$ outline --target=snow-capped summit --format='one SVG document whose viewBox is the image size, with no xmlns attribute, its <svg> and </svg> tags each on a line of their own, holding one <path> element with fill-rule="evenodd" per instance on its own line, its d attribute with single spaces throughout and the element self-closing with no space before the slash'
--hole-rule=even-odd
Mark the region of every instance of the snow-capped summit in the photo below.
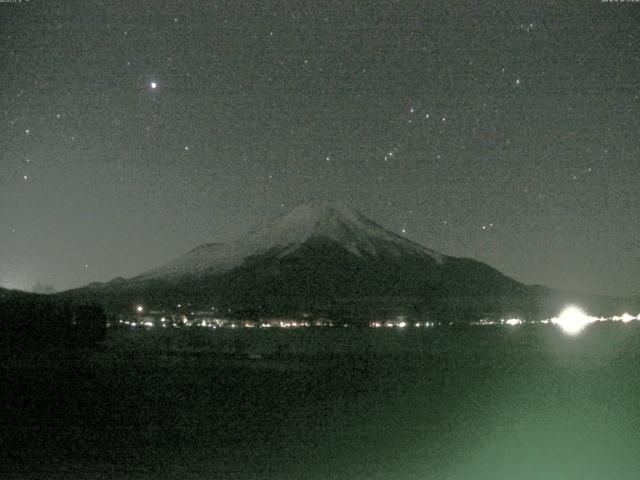
<svg viewBox="0 0 640 480">
<path fill-rule="evenodd" d="M 322 201 L 312 200 L 298 205 L 289 211 L 275 218 L 262 230 L 255 232 L 254 241 L 260 244 L 275 246 L 289 246 L 294 247 L 313 237 L 318 237 L 334 241 L 356 255 L 361 256 L 366 253 L 374 256 L 384 253 L 393 253 L 397 254 L 405 250 L 409 250 L 414 254 L 429 255 L 435 259 L 440 259 L 441 255 L 403 238 L 382 227 L 361 214 L 337 202 Z"/>
<path fill-rule="evenodd" d="M 215 243 L 201 245 L 161 267 L 149 271 L 136 278 L 143 279 L 170 277 L 203 273 L 220 273 L 240 265 L 246 258 L 275 251 L 281 257 L 295 251 L 306 242 L 313 239 L 319 239 L 332 242 L 359 257 L 366 256 L 374 257 L 407 255 L 425 257 L 440 263 L 444 256 L 406 239 L 384 228 L 357 212 L 350 209 L 342 204 L 335 202 L 313 200 L 302 203 L 239 240 L 225 244 Z"/>
</svg>

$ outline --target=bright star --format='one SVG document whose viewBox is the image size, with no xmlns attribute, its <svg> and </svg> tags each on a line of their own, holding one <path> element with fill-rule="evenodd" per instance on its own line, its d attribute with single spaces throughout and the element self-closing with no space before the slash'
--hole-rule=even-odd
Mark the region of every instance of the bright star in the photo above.
<svg viewBox="0 0 640 480">
<path fill-rule="evenodd" d="M 151 82 L 150 85 L 151 89 L 156 89 L 157 87 L 157 83 L 155 82 Z"/>
</svg>

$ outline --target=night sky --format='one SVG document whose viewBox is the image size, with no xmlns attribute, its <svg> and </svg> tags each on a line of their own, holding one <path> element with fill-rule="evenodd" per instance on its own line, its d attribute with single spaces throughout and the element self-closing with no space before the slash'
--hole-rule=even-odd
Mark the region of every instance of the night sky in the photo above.
<svg viewBox="0 0 640 480">
<path fill-rule="evenodd" d="M 347 2 L 137 1 L 46 1 L 0 2 L 0 286 L 32 290 L 61 289 L 138 274 L 202 243 L 234 239 L 260 222 L 310 198 L 339 200 L 401 235 L 443 253 L 483 260 L 518 280 L 571 290 L 620 295 L 640 295 L 640 3 L 617 3 L 592 0 L 547 2 L 405 1 Z"/>
</svg>

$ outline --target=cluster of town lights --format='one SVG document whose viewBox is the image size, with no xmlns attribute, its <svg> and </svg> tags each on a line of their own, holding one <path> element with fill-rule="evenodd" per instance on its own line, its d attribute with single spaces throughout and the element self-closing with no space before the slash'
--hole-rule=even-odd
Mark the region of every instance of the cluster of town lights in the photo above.
<svg viewBox="0 0 640 480">
<path fill-rule="evenodd" d="M 609 321 L 627 323 L 634 321 L 640 321 L 640 314 L 635 317 L 625 312 L 622 316 L 602 317 L 598 317 L 590 316 L 577 306 L 571 305 L 563 310 L 559 316 L 553 318 L 530 323 L 552 324 L 557 326 L 565 333 L 569 335 L 576 335 L 583 331 L 590 323 Z M 504 324 L 512 326 L 519 325 L 525 323 L 522 319 L 515 318 L 505 320 L 501 320 L 499 324 Z M 482 321 L 478 324 L 490 324 L 494 322 Z"/>
<path fill-rule="evenodd" d="M 213 318 L 181 315 L 168 318 L 164 316 L 158 320 L 145 313 L 144 305 L 136 305 L 135 310 L 136 314 L 135 318 L 125 319 L 120 319 L 118 323 L 134 327 L 153 327 L 158 326 L 165 327 L 194 326 L 214 328 L 273 328 L 328 327 L 336 326 L 334 322 L 326 319 L 311 320 L 308 314 L 304 315 L 305 319 L 301 320 L 287 319 L 266 319 L 254 321 L 230 320 L 231 319 Z M 640 314 L 635 317 L 625 312 L 622 316 L 602 317 L 594 317 L 587 314 L 577 306 L 570 305 L 563 310 L 559 316 L 549 319 L 534 321 L 527 321 L 517 318 L 502 319 L 497 321 L 484 319 L 471 323 L 471 325 L 506 325 L 512 327 L 526 323 L 535 324 L 550 324 L 558 326 L 562 331 L 569 335 L 577 335 L 585 329 L 590 323 L 609 321 L 627 323 L 633 321 L 640 321 Z M 398 328 L 402 329 L 412 326 L 416 328 L 428 328 L 436 326 L 436 322 L 417 322 L 411 323 L 403 316 L 399 316 L 393 319 L 379 320 L 369 322 L 368 326 L 374 328 Z"/>
<path fill-rule="evenodd" d="M 274 318 L 255 320 L 244 320 L 214 317 L 211 311 L 193 311 L 188 314 L 176 313 L 172 314 L 161 311 L 148 310 L 144 305 L 138 304 L 133 307 L 134 314 L 121 316 L 117 321 L 117 325 L 133 327 L 145 327 L 150 328 L 154 327 L 169 328 L 192 327 L 201 327 L 214 329 L 223 328 L 292 328 L 315 327 L 332 327 L 336 324 L 329 319 L 323 318 L 311 319 L 309 314 L 304 314 L 302 319 Z M 212 311 L 216 311 L 217 307 L 211 307 Z M 183 307 L 179 303 L 178 308 Z"/>
<path fill-rule="evenodd" d="M 396 319 L 390 319 L 386 320 L 376 321 L 369 322 L 369 327 L 376 328 L 405 328 L 412 325 L 404 319 L 404 317 L 399 317 Z M 426 327 L 426 328 L 435 326 L 435 322 L 414 322 L 413 326 L 417 328 Z"/>
</svg>

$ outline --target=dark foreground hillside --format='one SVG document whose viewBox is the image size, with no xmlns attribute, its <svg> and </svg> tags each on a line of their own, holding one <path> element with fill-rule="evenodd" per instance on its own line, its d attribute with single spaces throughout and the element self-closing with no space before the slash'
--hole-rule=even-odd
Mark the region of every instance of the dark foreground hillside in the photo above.
<svg viewBox="0 0 640 480">
<path fill-rule="evenodd" d="M 77 348 L 95 345 L 105 340 L 107 331 L 106 316 L 102 308 L 94 303 L 75 303 L 50 296 L 10 290 L 0 289 L 0 346 L 17 350 L 63 348 Z"/>
<path fill-rule="evenodd" d="M 0 477 L 14 479 L 157 479 L 429 479 L 635 479 L 640 468 L 640 355 L 640 327 L 634 324 L 596 324 L 578 337 L 568 338 L 552 327 L 476 328 L 449 330 L 381 330 L 336 329 L 285 331 L 162 331 L 114 332 L 102 349 L 15 354 L 3 351 L 0 380 L 4 386 L 1 400 Z"/>
</svg>

